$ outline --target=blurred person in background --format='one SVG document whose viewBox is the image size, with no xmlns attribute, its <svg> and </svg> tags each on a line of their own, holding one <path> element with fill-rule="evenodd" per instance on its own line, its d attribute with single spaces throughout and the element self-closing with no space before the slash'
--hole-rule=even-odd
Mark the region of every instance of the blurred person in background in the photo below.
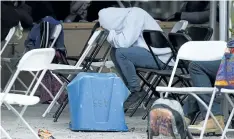
<svg viewBox="0 0 234 139">
<path fill-rule="evenodd" d="M 172 21 L 187 20 L 189 23 L 194 24 L 203 24 L 209 22 L 210 14 L 210 2 L 208 1 L 185 1 L 187 2 L 183 2 L 182 4 L 179 12 L 177 12 L 169 18 L 168 17 L 168 21 Z M 218 10 L 218 6 L 217 8 L 217 22 L 219 18 Z"/>
</svg>

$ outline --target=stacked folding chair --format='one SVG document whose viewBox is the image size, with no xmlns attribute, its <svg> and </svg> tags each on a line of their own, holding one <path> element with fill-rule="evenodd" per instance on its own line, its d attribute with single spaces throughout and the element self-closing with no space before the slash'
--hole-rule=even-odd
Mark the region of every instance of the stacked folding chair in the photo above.
<svg viewBox="0 0 234 139">
<path fill-rule="evenodd" d="M 103 63 L 100 65 L 98 65 L 102 67 L 97 68 L 97 72 L 101 72 L 101 71 L 104 65 L 105 67 L 105 62 L 107 59 L 107 55 L 109 54 L 110 48 L 109 46 L 102 58 L 98 59 L 96 57 L 99 52 L 103 46 L 104 42 L 105 42 L 109 32 L 101 30 L 97 30 L 98 26 L 99 28 L 99 23 L 97 23 L 94 27 L 88 40 L 85 46 L 81 52 L 81 55 L 78 57 L 69 57 L 65 59 L 68 60 L 73 60 L 77 61 L 75 65 L 75 66 L 79 67 L 80 66 L 84 67 L 82 71 L 90 71 L 94 72 L 91 68 L 92 64 L 95 64 L 95 62 L 101 62 Z M 62 71 L 55 73 L 65 80 L 64 84 L 63 85 L 60 89 L 55 98 L 51 103 L 43 115 L 44 118 L 48 112 L 49 113 L 54 104 L 56 100 L 61 94 L 65 88 L 68 83 L 72 80 L 79 71 L 76 71 L 73 70 L 69 71 Z M 54 121 L 57 121 L 64 108 L 65 108 L 68 102 L 68 98 L 67 95 L 65 99 L 63 102 L 57 110 L 53 117 L 55 118 Z M 68 75 L 68 77 L 67 77 L 64 75 Z M 89 57 L 88 55 L 89 53 Z"/>
<path fill-rule="evenodd" d="M 226 48 L 226 42 L 220 41 L 190 41 L 181 46 L 181 47 L 178 52 L 177 58 L 172 72 L 168 86 L 169 87 L 156 87 L 156 91 L 162 92 L 163 93 L 167 92 L 166 93 L 165 97 L 168 97 L 168 92 L 172 92 L 178 94 L 187 94 L 191 95 L 195 98 L 196 98 L 198 102 L 202 104 L 207 110 L 208 111 L 205 120 L 204 124 L 202 128 L 198 128 L 197 130 L 201 130 L 200 139 L 204 139 L 203 138 L 205 132 L 206 126 L 209 116 L 211 116 L 214 120 L 216 124 L 220 129 L 223 133 L 223 129 L 215 118 L 211 111 L 212 103 L 215 97 L 217 90 L 216 88 L 202 87 L 185 87 L 181 88 L 177 87 L 171 87 L 173 81 L 176 74 L 177 67 L 180 60 L 199 61 L 210 61 L 221 60 Z M 212 94 L 212 95 L 209 106 L 199 97 L 198 98 L 198 94 Z M 212 55 L 210 54 L 210 50 L 212 50 Z"/>
</svg>

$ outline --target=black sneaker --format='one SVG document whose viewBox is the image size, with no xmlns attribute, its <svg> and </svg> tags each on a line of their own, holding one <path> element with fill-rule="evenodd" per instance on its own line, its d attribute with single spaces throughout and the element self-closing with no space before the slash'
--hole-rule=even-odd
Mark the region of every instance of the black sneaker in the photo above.
<svg viewBox="0 0 234 139">
<path fill-rule="evenodd" d="M 141 98 L 142 98 L 145 93 L 146 92 L 134 92 L 136 93 L 131 93 L 127 99 L 124 103 L 124 111 L 126 112 L 128 109 L 135 108 L 135 107 L 139 102 Z"/>
</svg>

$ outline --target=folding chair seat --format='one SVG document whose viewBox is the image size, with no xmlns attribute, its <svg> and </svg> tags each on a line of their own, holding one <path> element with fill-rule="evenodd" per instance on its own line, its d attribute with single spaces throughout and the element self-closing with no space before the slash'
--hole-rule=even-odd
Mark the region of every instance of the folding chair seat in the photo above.
<svg viewBox="0 0 234 139">
<path fill-rule="evenodd" d="M 178 52 L 177 58 L 170 79 L 168 86 L 169 87 L 163 87 L 157 86 L 155 91 L 159 91 L 163 93 L 167 93 L 165 95 L 166 98 L 168 96 L 168 92 L 171 92 L 175 94 L 187 94 L 191 95 L 196 98 L 198 102 L 202 104 L 207 110 L 208 111 L 202 128 L 198 128 L 198 130 L 202 130 L 200 135 L 200 139 L 202 139 L 204 135 L 208 118 L 210 116 L 213 118 L 216 124 L 220 129 L 223 133 L 223 129 L 215 118 L 211 111 L 212 104 L 215 97 L 215 95 L 217 91 L 217 89 L 208 87 L 185 87 L 181 88 L 177 87 L 171 87 L 171 86 L 173 82 L 179 61 L 183 60 L 196 61 L 211 61 L 220 60 L 222 57 L 225 51 L 226 47 L 226 42 L 220 41 L 190 41 L 181 46 L 181 47 Z M 212 94 L 209 106 L 206 104 L 204 102 L 199 96 L 198 98 L 198 94 Z M 211 48 L 212 50 L 212 56 L 210 53 Z"/>
</svg>

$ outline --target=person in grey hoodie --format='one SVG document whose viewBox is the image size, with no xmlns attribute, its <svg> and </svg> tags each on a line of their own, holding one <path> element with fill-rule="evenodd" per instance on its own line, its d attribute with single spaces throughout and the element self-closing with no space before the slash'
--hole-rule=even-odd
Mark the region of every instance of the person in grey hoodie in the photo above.
<svg viewBox="0 0 234 139">
<path fill-rule="evenodd" d="M 99 14 L 99 22 L 101 27 L 109 31 L 109 34 L 106 40 L 111 44 L 112 48 L 111 54 L 111 58 L 118 72 L 122 77 L 126 85 L 131 93 L 126 101 L 125 100 L 124 107 L 127 109 L 134 104 L 136 104 L 141 96 L 145 94 L 141 90 L 140 81 L 136 73 L 135 67 L 155 68 L 156 69 L 158 68 L 155 62 L 153 57 L 149 51 L 148 47 L 144 39 L 142 34 L 143 30 L 152 30 L 163 31 L 158 24 L 147 12 L 140 8 L 135 7 L 131 8 L 119 8 L 109 7 L 111 8 L 106 8 L 99 11 L 98 16 Z M 157 60 L 160 65 L 164 65 L 171 55 L 171 48 L 151 48 L 156 56 L 157 54 Z M 170 61 L 170 65 L 173 66 L 174 61 Z"/>
</svg>

